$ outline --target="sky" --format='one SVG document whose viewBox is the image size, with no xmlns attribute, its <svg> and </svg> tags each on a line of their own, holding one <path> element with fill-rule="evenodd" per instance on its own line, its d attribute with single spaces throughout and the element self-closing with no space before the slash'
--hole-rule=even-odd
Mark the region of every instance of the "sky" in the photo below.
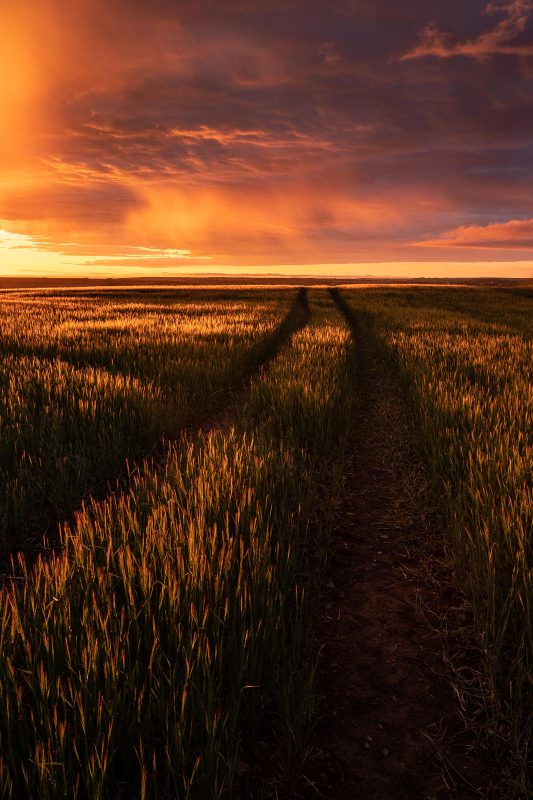
<svg viewBox="0 0 533 800">
<path fill-rule="evenodd" d="M 533 276 L 533 0 L 272 0 L 3 0 L 0 40 L 0 275 L 163 276 L 202 273 L 429 276 Z"/>
</svg>

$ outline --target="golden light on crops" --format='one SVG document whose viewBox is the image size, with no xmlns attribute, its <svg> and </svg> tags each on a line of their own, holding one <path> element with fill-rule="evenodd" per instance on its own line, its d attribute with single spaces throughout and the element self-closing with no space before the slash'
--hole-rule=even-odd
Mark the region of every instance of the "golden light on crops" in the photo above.
<svg viewBox="0 0 533 800">
<path fill-rule="evenodd" d="M 440 552 L 444 543 L 471 622 L 485 649 L 473 692 L 512 734 L 505 743 L 525 765 L 529 720 L 532 588 L 530 564 L 533 352 L 530 288 L 394 287 L 343 289 L 226 288 L 103 288 L 16 290 L 0 293 L 0 551 L 0 710 L 0 794 L 4 800 L 134 796 L 175 798 L 177 786 L 185 799 L 221 796 L 219 787 L 240 788 L 236 766 L 255 734 L 264 753 L 266 730 L 274 732 L 276 760 L 285 746 L 294 778 L 294 753 L 307 750 L 316 648 L 314 626 L 326 555 L 340 542 L 331 534 L 332 516 L 340 516 L 355 434 L 378 452 L 369 478 L 383 488 L 389 510 L 367 533 L 389 550 L 399 580 L 406 580 L 398 543 L 406 541 L 411 565 L 415 537 L 434 536 Z M 393 393 L 399 397 L 397 409 L 409 422 L 409 449 L 391 449 L 409 493 L 419 494 L 405 477 L 403 458 L 414 460 L 414 444 L 424 451 L 413 473 L 431 502 L 427 526 L 415 517 L 389 490 L 390 470 L 376 441 L 376 426 L 390 410 Z M 394 647 L 394 656 L 412 669 L 413 628 L 407 628 L 405 653 Z M 384 392 L 384 403 L 371 424 L 362 404 Z M 351 550 L 342 517 L 335 528 L 343 545 L 343 571 Z M 353 483 L 349 509 L 357 508 L 360 483 Z M 395 576 L 380 565 L 386 593 Z M 5 245 L 25 244 L 25 237 L 4 235 Z M 430 630 L 417 615 L 425 648 Z M 464 639 L 466 614 L 461 610 L 460 640 Z M 429 584 L 435 593 L 442 566 Z M 356 561 L 357 577 L 369 565 Z M 468 648 L 469 671 L 477 656 Z M 394 420 L 386 433 L 396 438 Z M 365 381 L 376 382 L 369 396 Z"/>
</svg>

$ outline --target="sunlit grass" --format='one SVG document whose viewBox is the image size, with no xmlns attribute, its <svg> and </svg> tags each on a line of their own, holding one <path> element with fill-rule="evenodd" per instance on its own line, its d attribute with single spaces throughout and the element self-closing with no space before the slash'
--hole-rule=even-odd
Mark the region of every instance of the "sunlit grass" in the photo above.
<svg viewBox="0 0 533 800">
<path fill-rule="evenodd" d="M 309 714 L 308 672 L 304 669 L 309 632 L 309 604 L 316 566 L 308 538 L 309 519 L 318 514 L 317 495 L 340 463 L 352 396 L 350 333 L 329 300 L 315 296 L 311 302 L 311 322 L 284 347 L 269 369 L 255 379 L 233 425 L 173 446 L 159 470 L 147 465 L 134 479 L 130 492 L 90 505 L 63 534 L 65 549 L 52 558 L 40 558 L 28 574 L 3 587 L 0 608 L 0 783 L 4 798 L 210 798 L 237 796 L 242 785 L 236 774 L 239 758 L 254 759 L 259 740 L 279 738 L 286 755 L 299 749 L 298 735 Z"/>
<path fill-rule="evenodd" d="M 439 502 L 446 515 L 457 576 L 473 610 L 485 662 L 486 703 L 496 725 L 502 718 L 512 720 L 515 749 L 520 753 L 525 776 L 531 722 L 533 663 L 533 480 L 533 317 L 531 300 L 519 293 L 446 289 L 384 290 L 343 293 L 385 346 L 409 386 L 424 443 L 441 493 Z"/>
<path fill-rule="evenodd" d="M 168 443 L 159 462 L 141 461 L 120 493 L 89 501 L 61 531 L 62 547 L 27 566 L 22 557 L 15 575 L 0 586 L 0 798 L 129 798 L 197 800 L 248 796 L 247 778 L 274 750 L 277 773 L 296 774 L 312 712 L 310 622 L 328 519 L 328 492 L 343 463 L 354 394 L 353 347 L 347 327 L 324 290 L 310 292 L 308 319 L 305 292 L 224 292 L 20 293 L 2 296 L 0 390 L 2 506 L 6 531 L 16 533 L 65 513 L 104 471 L 116 476 L 125 457 L 234 398 L 220 427 Z M 485 661 L 486 703 L 496 721 L 511 719 L 515 744 L 525 763 L 533 665 L 531 549 L 533 381 L 530 299 L 524 295 L 478 290 L 404 288 L 343 292 L 368 334 L 388 352 L 412 401 L 446 521 L 457 578 L 470 603 Z"/>
<path fill-rule="evenodd" d="M 126 460 L 149 451 L 163 434 L 174 436 L 184 425 L 215 408 L 218 400 L 269 354 L 295 292 L 257 292 L 249 296 L 232 293 L 193 296 L 189 293 L 129 293 L 125 299 L 111 294 L 81 294 L 5 293 L 0 299 L 0 547 L 19 546 L 54 518 L 63 518 L 86 493 L 119 473 Z"/>
</svg>

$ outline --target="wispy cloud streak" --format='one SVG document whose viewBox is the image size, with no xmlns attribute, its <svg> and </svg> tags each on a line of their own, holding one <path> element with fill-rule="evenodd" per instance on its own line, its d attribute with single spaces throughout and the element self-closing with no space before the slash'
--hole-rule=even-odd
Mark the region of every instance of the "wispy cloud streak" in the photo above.
<svg viewBox="0 0 533 800">
<path fill-rule="evenodd" d="M 504 18 L 492 29 L 474 38 L 461 42 L 454 41 L 451 34 L 441 31 L 434 21 L 430 23 L 422 30 L 419 43 L 400 58 L 405 61 L 432 56 L 440 58 L 451 58 L 459 56 L 467 56 L 482 60 L 498 54 L 520 56 L 533 56 L 533 41 L 522 41 L 521 37 L 526 31 L 533 7 L 531 0 L 498 0 L 488 4 L 485 10 L 485 14 L 505 14 Z"/>
<path fill-rule="evenodd" d="M 498 250 L 522 250 L 533 251 L 533 218 L 521 220 L 513 220 L 485 225 L 476 225 L 460 226 L 452 230 L 444 232 L 437 238 L 416 243 L 425 247 L 448 247 L 485 249 Z"/>
</svg>

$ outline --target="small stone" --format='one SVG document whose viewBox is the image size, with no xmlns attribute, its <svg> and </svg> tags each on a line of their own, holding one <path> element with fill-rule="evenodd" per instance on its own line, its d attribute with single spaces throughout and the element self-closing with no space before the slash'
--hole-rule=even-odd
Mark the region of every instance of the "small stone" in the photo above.
<svg viewBox="0 0 533 800">
<path fill-rule="evenodd" d="M 365 749 L 370 749 L 370 744 L 367 742 L 365 742 L 364 747 L 365 745 Z"/>
<path fill-rule="evenodd" d="M 382 752 L 384 754 L 382 755 L 386 757 L 388 756 L 390 751 L 389 750 L 388 748 L 384 748 Z"/>
</svg>

